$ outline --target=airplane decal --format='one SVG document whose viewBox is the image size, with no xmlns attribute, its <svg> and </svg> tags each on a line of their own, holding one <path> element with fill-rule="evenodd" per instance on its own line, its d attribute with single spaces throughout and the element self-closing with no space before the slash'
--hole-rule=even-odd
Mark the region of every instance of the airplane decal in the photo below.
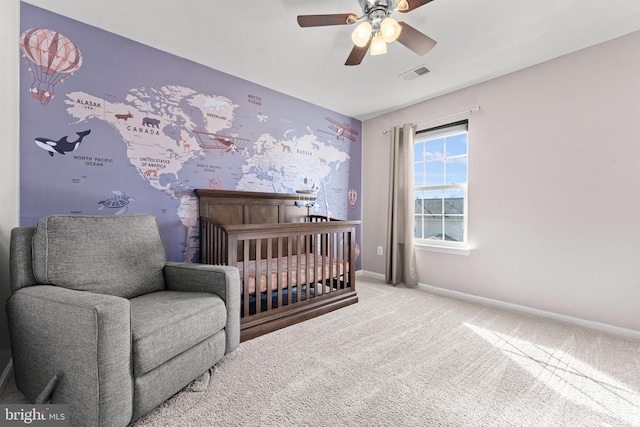
<svg viewBox="0 0 640 427">
<path fill-rule="evenodd" d="M 245 150 L 249 140 L 235 136 L 226 135 L 195 130 L 191 130 L 197 137 L 199 146 L 203 149 L 213 149 L 224 150 L 220 155 L 230 152 L 231 154 L 238 153 Z"/>
</svg>

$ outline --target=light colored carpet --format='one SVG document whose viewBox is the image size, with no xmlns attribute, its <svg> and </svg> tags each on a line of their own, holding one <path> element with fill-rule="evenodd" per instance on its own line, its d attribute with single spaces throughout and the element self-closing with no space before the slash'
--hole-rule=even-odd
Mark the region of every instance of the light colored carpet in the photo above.
<svg viewBox="0 0 640 427">
<path fill-rule="evenodd" d="M 358 278 L 359 303 L 241 344 L 238 350 L 184 390 L 137 422 L 135 426 L 520 426 L 640 426 L 640 342 L 625 339 L 544 319 L 504 311 L 434 295 L 415 289 L 395 288 L 367 278 Z M 5 403 L 14 386 L 10 384 L 0 400 Z"/>
</svg>

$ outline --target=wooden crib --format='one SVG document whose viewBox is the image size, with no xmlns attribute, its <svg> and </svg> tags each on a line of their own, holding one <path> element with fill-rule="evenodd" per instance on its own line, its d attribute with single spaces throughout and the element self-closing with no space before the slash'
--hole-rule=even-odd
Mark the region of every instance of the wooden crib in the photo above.
<svg viewBox="0 0 640 427">
<path fill-rule="evenodd" d="M 296 202 L 311 202 L 315 197 L 306 195 L 208 190 L 195 190 L 199 198 L 200 216 L 200 244 L 201 262 L 209 264 L 235 265 L 239 268 L 242 285 L 241 310 L 241 340 L 247 340 L 280 328 L 356 303 L 358 299 L 355 285 L 356 227 L 361 221 L 341 221 L 309 214 L 309 208 L 296 206 Z"/>
</svg>

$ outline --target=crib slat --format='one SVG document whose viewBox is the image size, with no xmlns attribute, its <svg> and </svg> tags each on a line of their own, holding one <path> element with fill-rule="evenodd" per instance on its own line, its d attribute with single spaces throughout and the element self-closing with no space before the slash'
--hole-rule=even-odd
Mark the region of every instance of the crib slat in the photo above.
<svg viewBox="0 0 640 427">
<path fill-rule="evenodd" d="M 302 282 L 301 259 L 301 236 L 296 236 L 296 274 L 297 290 L 296 288 L 297 294 L 297 301 L 300 301 L 302 298 Z"/>
<path fill-rule="evenodd" d="M 200 255 L 202 263 L 208 263 L 207 252 L 207 243 L 209 242 L 208 233 L 208 224 L 205 220 L 201 219 L 200 222 L 200 234 L 201 232 L 200 241 Z"/>
<path fill-rule="evenodd" d="M 210 262 L 212 261 L 211 252 L 212 254 L 211 240 L 207 239 L 207 240 L 203 246 L 203 257 L 206 261 L 204 262 Z M 209 222 L 205 222 L 205 234 L 209 235 L 210 234 L 214 231 L 212 226 Z"/>
<path fill-rule="evenodd" d="M 222 230 L 220 230 L 221 248 L 220 253 L 223 258 L 221 259 L 221 263 L 229 265 L 234 265 L 236 264 L 231 264 L 228 258 L 229 249 L 230 247 L 230 243 L 229 239 L 225 237 L 226 233 Z"/>
<path fill-rule="evenodd" d="M 244 301 L 244 316 L 246 317 L 250 316 L 250 306 L 249 283 L 249 242 L 245 240 L 238 244 L 243 244 L 243 260 L 241 261 L 243 264 L 243 275 L 244 293 L 243 297 Z"/>
<path fill-rule="evenodd" d="M 221 234 L 221 230 L 213 224 L 209 224 L 209 232 L 211 235 L 211 239 L 209 243 L 209 251 L 208 258 L 212 260 L 213 263 L 221 263 L 220 256 L 221 252 L 219 249 L 222 238 Z"/>
<path fill-rule="evenodd" d="M 267 253 L 266 257 L 267 267 L 267 310 L 272 310 L 272 291 L 273 287 L 272 278 L 272 247 L 273 241 L 272 243 L 273 238 L 267 238 Z"/>
<path fill-rule="evenodd" d="M 220 248 L 222 239 L 221 238 L 221 230 L 213 224 L 209 224 L 209 231 L 210 235 L 209 246 L 210 246 L 209 251 L 210 251 L 208 256 L 214 264 L 219 264 L 221 261 L 221 252 Z"/>
<path fill-rule="evenodd" d="M 351 283 L 350 278 L 348 274 L 348 270 L 347 265 L 351 265 L 350 256 L 351 258 L 350 249 L 350 234 L 347 230 L 344 233 L 344 253 L 343 270 L 343 274 L 345 285 L 345 287 L 350 287 Z"/>
<path fill-rule="evenodd" d="M 336 271 L 337 283 L 338 289 L 343 289 L 344 284 L 340 277 L 340 270 L 341 262 L 343 258 L 343 232 L 337 233 L 337 244 L 336 267 Z"/>
<path fill-rule="evenodd" d="M 286 303 L 292 302 L 292 291 L 293 293 L 292 284 L 292 272 L 293 268 L 292 261 L 292 236 L 290 236 L 286 238 L 287 240 L 287 283 L 288 289 L 286 299 Z"/>
<path fill-rule="evenodd" d="M 346 247 L 349 242 L 347 240 L 347 234 L 343 230 L 340 234 L 342 241 L 342 255 L 339 262 L 338 267 L 338 274 L 340 274 L 340 268 L 341 266 L 344 273 L 344 268 L 347 262 L 347 254 L 350 250 Z M 347 288 L 347 278 L 343 273 L 342 278 L 342 289 Z"/>
<path fill-rule="evenodd" d="M 322 295 L 322 282 L 319 281 L 322 273 L 319 274 L 318 270 L 320 266 L 319 264 L 318 251 L 318 239 L 319 235 L 315 234 L 314 237 L 314 246 L 313 255 L 314 259 L 313 266 L 314 264 L 313 271 L 314 276 L 315 296 Z"/>
<path fill-rule="evenodd" d="M 312 278 L 311 273 L 314 270 L 311 270 L 311 263 L 309 262 L 309 258 L 311 255 L 309 252 L 309 241 L 311 240 L 311 236 L 305 236 L 304 241 L 304 253 L 306 264 L 305 263 L 306 268 L 305 281 L 306 286 L 304 288 L 304 298 L 306 299 L 310 297 L 311 291 L 311 285 L 313 277 L 315 277 L 314 273 Z M 312 267 L 315 268 L 315 263 Z"/>
<path fill-rule="evenodd" d="M 339 235 L 339 257 L 337 258 L 336 273 L 338 277 L 339 287 L 341 289 L 343 289 L 345 285 L 344 279 L 340 275 L 340 270 L 343 264 L 346 251 L 344 249 L 344 239 L 345 237 L 344 232 L 340 232 Z"/>
<path fill-rule="evenodd" d="M 213 250 L 216 252 L 216 262 L 219 263 L 224 264 L 229 261 L 225 260 L 227 251 L 226 248 L 226 242 L 228 240 L 224 238 L 224 234 L 221 229 L 216 227 L 215 231 L 217 235 L 217 238 L 215 244 L 216 249 Z"/>
<path fill-rule="evenodd" d="M 333 236 L 332 245 L 333 256 L 331 258 L 331 276 L 333 283 L 334 289 L 335 291 L 339 290 L 339 280 L 337 280 L 336 275 L 338 268 L 337 264 L 339 257 L 340 239 L 339 241 L 340 236 L 338 232 L 333 232 L 332 235 Z"/>
<path fill-rule="evenodd" d="M 328 253 L 329 275 L 329 285 L 332 293 L 334 289 L 333 282 L 333 255 L 334 257 L 333 248 L 334 244 L 333 242 L 333 238 L 334 234 L 332 233 L 328 233 Z"/>
<path fill-rule="evenodd" d="M 337 231 L 334 234 L 334 251 L 332 277 L 334 277 L 336 290 L 340 290 L 340 282 L 337 276 L 338 270 L 338 262 L 340 255 L 340 235 Z"/>
<path fill-rule="evenodd" d="M 321 259 L 322 267 L 322 281 L 323 293 L 328 292 L 326 289 L 326 285 L 327 277 L 326 273 L 327 245 L 327 240 L 328 236 L 325 232 L 321 236 L 321 249 L 322 261 Z"/>
<path fill-rule="evenodd" d="M 207 226 L 207 251 L 207 260 L 213 264 L 219 264 L 218 241 L 220 238 L 220 230 L 214 224 L 208 223 Z"/>
<path fill-rule="evenodd" d="M 213 231 L 215 235 L 213 242 L 214 247 L 213 248 L 214 257 L 215 261 L 213 262 L 224 264 L 226 260 L 224 259 L 224 255 L 226 252 L 225 244 L 226 240 L 221 229 L 217 227 L 213 227 Z"/>
<path fill-rule="evenodd" d="M 345 261 L 343 267 L 343 273 L 345 277 L 345 283 L 347 283 L 347 287 L 351 287 L 351 278 L 347 275 L 351 265 L 351 234 L 349 231 L 345 231 Z"/>
<path fill-rule="evenodd" d="M 276 267 L 277 273 L 277 288 L 278 302 L 277 300 L 278 307 L 282 307 L 282 272 L 283 274 L 282 268 L 283 246 L 282 238 L 280 236 L 277 240 L 277 263 Z"/>
<path fill-rule="evenodd" d="M 209 254 L 209 258 L 212 258 L 212 262 L 217 264 L 221 262 L 220 255 L 220 250 L 216 248 L 218 248 L 218 241 L 222 240 L 222 231 L 217 227 L 213 224 L 209 224 L 209 233 L 211 233 L 211 239 L 208 250 Z"/>
<path fill-rule="evenodd" d="M 261 285 L 261 279 L 262 275 L 261 268 L 261 247 L 262 239 L 255 239 L 255 288 L 256 310 L 256 314 L 260 313 L 262 310 Z"/>
<path fill-rule="evenodd" d="M 356 257 L 356 238 L 355 229 L 349 231 L 350 240 L 350 244 L 349 249 L 350 247 L 349 265 L 348 272 L 350 287 L 355 290 L 355 279 Z"/>
</svg>

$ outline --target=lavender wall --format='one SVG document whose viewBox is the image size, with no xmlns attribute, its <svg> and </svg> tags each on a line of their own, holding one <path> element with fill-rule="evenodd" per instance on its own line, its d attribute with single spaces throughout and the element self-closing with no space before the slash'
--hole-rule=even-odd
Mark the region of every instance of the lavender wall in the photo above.
<svg viewBox="0 0 640 427">
<path fill-rule="evenodd" d="M 640 118 L 640 55 L 640 33 L 635 33 L 518 72 L 364 122 L 363 173 L 363 270 L 384 273 L 383 258 L 375 254 L 376 246 L 385 244 L 386 200 L 381 196 L 387 193 L 388 137 L 381 132 L 393 125 L 408 122 L 416 123 L 479 105 L 483 109 L 470 117 L 469 180 L 469 257 L 418 250 L 417 255 L 419 282 L 426 284 L 640 332 L 640 275 L 638 269 L 638 254 L 640 206 L 638 171 L 640 155 L 640 130 L 636 124 Z"/>
<path fill-rule="evenodd" d="M 352 196 L 360 193 L 361 165 L 361 122 L 341 114 L 66 17 L 22 2 L 20 9 L 21 42 L 14 45 L 16 53 L 22 48 L 24 56 L 20 70 L 20 225 L 34 225 L 43 216 L 53 214 L 112 215 L 130 213 L 148 213 L 156 216 L 169 261 L 199 261 L 198 202 L 192 189 L 201 188 L 279 193 L 311 192 L 318 197 L 313 213 L 344 219 L 360 219 L 360 200 Z M 66 60 L 49 64 L 49 57 L 38 53 L 50 49 L 55 35 L 65 48 L 60 56 Z M 50 83 L 51 69 L 64 78 L 56 85 Z M 81 64 L 72 74 L 66 73 L 71 64 Z"/>
<path fill-rule="evenodd" d="M 2 173 L 0 184 L 0 244 L 0 306 L 0 375 L 9 372 L 4 371 L 10 359 L 9 337 L 4 303 L 9 295 L 9 242 L 10 230 L 18 224 L 18 124 L 18 75 L 19 55 L 15 48 L 18 38 L 19 21 L 18 16 L 19 4 L 18 0 L 11 0 L 0 6 L 0 54 L 3 59 L 0 63 L 0 126 L 2 130 L 2 156 L 0 156 L 0 169 Z"/>
</svg>

